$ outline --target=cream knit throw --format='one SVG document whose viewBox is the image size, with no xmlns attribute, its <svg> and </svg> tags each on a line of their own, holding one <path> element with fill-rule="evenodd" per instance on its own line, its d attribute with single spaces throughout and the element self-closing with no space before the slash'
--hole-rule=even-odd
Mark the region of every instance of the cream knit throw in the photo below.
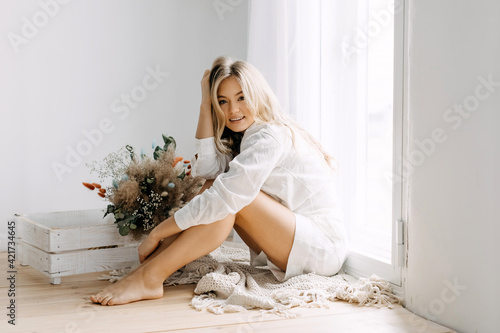
<svg viewBox="0 0 500 333">
<path fill-rule="evenodd" d="M 347 274 L 338 274 L 332 277 L 325 277 L 311 273 L 293 277 L 284 282 L 279 282 L 267 267 L 255 267 L 250 265 L 248 247 L 242 243 L 225 242 L 217 249 L 209 254 L 194 261 L 175 273 L 164 282 L 166 286 L 197 283 L 194 296 L 190 304 L 197 310 L 205 309 L 216 314 L 221 314 L 227 312 L 238 312 L 254 308 L 263 309 L 281 316 L 291 318 L 296 316 L 290 309 L 297 306 L 310 307 L 328 307 L 329 302 L 340 300 L 367 306 L 386 306 L 391 308 L 393 304 L 401 303 L 401 299 L 392 292 L 389 283 L 374 275 L 369 278 L 362 278 L 357 280 Z M 122 270 L 113 272 L 99 279 L 117 280 L 126 273 Z"/>
</svg>

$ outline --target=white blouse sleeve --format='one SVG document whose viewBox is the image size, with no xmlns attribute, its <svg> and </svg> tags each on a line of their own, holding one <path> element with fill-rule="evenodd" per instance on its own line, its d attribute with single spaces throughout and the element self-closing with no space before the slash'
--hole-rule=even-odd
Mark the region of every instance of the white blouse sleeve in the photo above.
<svg viewBox="0 0 500 333">
<path fill-rule="evenodd" d="M 209 224 L 224 218 L 229 214 L 235 214 L 254 200 L 257 196 L 264 183 L 280 160 L 284 152 L 283 145 L 272 135 L 266 131 L 258 131 L 242 141 L 241 152 L 229 164 L 229 170 L 216 178 L 212 186 L 201 194 L 197 196 L 181 209 L 175 213 L 175 219 L 178 227 L 184 230 L 192 226 L 203 224 Z"/>
<path fill-rule="evenodd" d="M 229 162 L 231 158 L 231 156 L 222 153 L 218 151 L 215 144 L 214 137 L 208 137 L 210 138 L 196 139 L 196 154 L 197 158 L 193 156 L 192 163 L 192 175 L 201 177 L 207 179 L 215 179 L 220 174 L 226 171 Z"/>
</svg>

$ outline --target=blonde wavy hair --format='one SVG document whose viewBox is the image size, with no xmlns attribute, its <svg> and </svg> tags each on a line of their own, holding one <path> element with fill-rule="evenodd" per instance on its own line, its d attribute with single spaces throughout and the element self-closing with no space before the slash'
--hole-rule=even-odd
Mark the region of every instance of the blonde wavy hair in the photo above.
<svg viewBox="0 0 500 333">
<path fill-rule="evenodd" d="M 299 133 L 322 154 L 328 165 L 333 169 L 332 161 L 334 160 L 310 134 L 299 126 L 295 121 L 287 116 L 282 112 L 280 104 L 276 96 L 263 76 L 255 67 L 244 61 L 239 60 L 235 61 L 229 57 L 222 56 L 215 59 L 211 69 L 209 81 L 210 85 L 210 91 L 212 102 L 212 116 L 216 147 L 222 153 L 235 156 L 239 153 L 240 144 L 243 133 L 236 133 L 225 127 L 225 116 L 218 102 L 217 92 L 221 82 L 230 77 L 234 77 L 240 85 L 244 96 L 246 105 L 257 123 L 271 123 L 280 124 L 286 126 L 291 130 L 293 143 L 295 140 L 295 133 Z"/>
</svg>

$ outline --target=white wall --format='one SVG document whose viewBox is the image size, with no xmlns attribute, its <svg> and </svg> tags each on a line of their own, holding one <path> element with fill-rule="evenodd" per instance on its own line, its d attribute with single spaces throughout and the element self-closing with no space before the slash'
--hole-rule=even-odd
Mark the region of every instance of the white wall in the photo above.
<svg viewBox="0 0 500 333">
<path fill-rule="evenodd" d="M 22 35 L 23 17 L 33 22 L 33 14 L 43 20 L 39 1 L 1 0 L 0 5 L 0 136 L 1 149 L 0 198 L 0 249 L 5 250 L 6 222 L 12 214 L 103 207 L 107 204 L 81 186 L 82 181 L 94 181 L 84 163 L 101 158 L 125 144 L 148 148 L 153 138 L 159 141 L 163 132 L 177 138 L 179 155 L 191 155 L 200 97 L 199 82 L 202 73 L 217 55 L 226 54 L 241 58 L 246 56 L 247 2 L 243 1 L 218 16 L 212 0 L 118 1 L 74 0 L 60 6 L 59 11 L 15 52 L 8 38 L 10 32 Z M 500 226 L 496 207 L 500 202 L 500 109 L 500 85 L 483 100 L 468 118 L 451 118 L 447 110 L 455 104 L 474 101 L 479 76 L 500 82 L 500 2 L 495 0 L 465 1 L 440 0 L 410 1 L 410 38 L 409 83 L 410 151 L 414 158 L 409 183 L 409 263 L 406 287 L 406 306 L 418 314 L 463 332 L 493 332 L 500 327 L 499 284 L 500 268 L 498 262 Z M 83 160 L 59 181 L 51 166 L 54 161 L 65 163 L 66 145 L 74 148 L 85 139 L 81 131 L 96 128 L 103 118 L 109 118 L 114 128 Z M 111 103 L 141 84 L 148 67 L 157 67 L 170 74 L 124 119 L 112 110 Z M 441 143 L 428 144 L 435 129 L 441 129 Z M 484 88 L 479 88 L 479 97 L 489 92 Z M 454 282 L 466 289 L 453 289 Z M 428 142 L 423 150 L 417 142 Z M 47 4 L 56 0 L 40 0 Z"/>
<path fill-rule="evenodd" d="M 225 54 L 239 59 L 246 56 L 248 6 L 246 1 L 233 1 L 217 11 L 212 0 L 184 0 L 144 1 L 120 0 L 107 1 L 91 0 L 82 1 L 44 0 L 1 0 L 0 5 L 0 131 L 1 152 L 0 195 L 0 250 L 6 250 L 7 221 L 15 213 L 55 211 L 105 207 L 106 203 L 81 185 L 81 181 L 97 181 L 97 177 L 91 174 L 84 164 L 99 159 L 127 144 L 150 151 L 153 138 L 160 144 L 162 133 L 173 135 L 178 143 L 178 154 L 190 158 L 194 148 L 194 135 L 201 96 L 199 83 L 204 70 L 210 67 L 214 57 Z M 76 150 L 86 139 L 83 132 L 97 128 L 103 119 L 109 119 L 111 132 L 99 139 L 98 135 L 88 154 L 67 173 L 58 178 L 52 167 L 53 161 L 66 165 L 67 146 Z M 113 101 L 140 88 L 147 73 L 147 66 L 156 71 L 157 65 L 160 72 L 168 73 L 167 77 L 160 77 L 158 86 L 147 93 L 147 97 L 126 115 L 116 108 L 125 109 L 122 101 L 112 107 Z M 23 18 L 40 26 L 30 30 Z M 16 48 L 9 38 L 21 42 Z M 155 81 L 150 79 L 149 85 L 155 85 Z"/>
<path fill-rule="evenodd" d="M 499 278 L 500 228 L 498 208 L 500 203 L 500 19 L 500 0 L 463 1 L 442 0 L 410 1 L 409 40 L 410 49 L 409 64 L 409 95 L 410 151 L 413 155 L 415 168 L 409 179 L 409 249 L 406 306 L 418 314 L 462 332 L 497 332 L 500 328 Z M 426 152 L 416 144 L 430 138 L 436 129 L 441 142 L 432 144 L 427 140 Z M 454 104 L 467 106 L 471 111 L 465 110 L 465 116 L 449 113 Z M 496 84 L 490 91 L 479 81 L 478 76 L 486 79 L 491 75 Z"/>
</svg>

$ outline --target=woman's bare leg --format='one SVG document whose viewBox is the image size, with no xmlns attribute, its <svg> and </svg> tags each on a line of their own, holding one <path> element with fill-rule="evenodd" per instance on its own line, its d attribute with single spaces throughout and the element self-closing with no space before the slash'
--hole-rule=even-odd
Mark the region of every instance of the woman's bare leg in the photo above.
<svg viewBox="0 0 500 333">
<path fill-rule="evenodd" d="M 182 232 L 171 244 L 153 258 L 142 264 L 136 271 L 112 285 L 106 288 L 95 296 L 91 296 L 91 300 L 102 305 L 113 305 L 124 304 L 144 299 L 154 299 L 163 297 L 163 281 L 178 269 L 200 257 L 211 252 L 221 245 L 230 233 L 234 223 L 234 216 L 230 215 L 222 220 L 211 224 L 192 227 Z"/>
<path fill-rule="evenodd" d="M 162 240 L 160 244 L 156 250 L 148 256 L 142 264 L 144 264 L 148 262 L 155 257 L 169 246 L 180 235 L 178 234 L 171 236 Z M 207 180 L 202 187 L 199 192 L 198 195 L 205 191 L 207 189 L 213 184 L 213 180 Z M 128 273 L 133 273 L 136 269 Z"/>
<path fill-rule="evenodd" d="M 155 257 L 164 250 L 177 238 L 179 234 L 177 234 L 170 237 L 163 239 L 157 249 L 151 253 L 149 257 L 142 263 L 140 264 L 144 264 L 148 262 Z M 207 180 L 204 184 L 200 190 L 198 194 L 200 194 L 210 187 L 213 183 L 213 180 Z M 135 272 L 140 266 L 131 271 L 127 274 L 131 274 Z"/>
<path fill-rule="evenodd" d="M 237 213 L 234 227 L 244 242 L 253 250 L 257 253 L 263 251 L 270 260 L 277 266 L 284 271 L 286 270 L 288 259 L 293 243 L 295 231 L 295 215 L 291 210 L 276 201 L 267 194 L 260 192 L 254 201 L 249 205 L 245 207 Z"/>
<path fill-rule="evenodd" d="M 150 261 L 151 260 L 164 250 L 177 238 L 179 234 L 178 234 L 171 236 L 162 240 L 159 246 L 150 255 L 140 264 L 142 265 Z M 139 266 L 127 273 L 127 275 L 133 274 L 136 271 L 141 267 Z"/>
<path fill-rule="evenodd" d="M 181 234 L 177 234 L 170 237 L 163 239 L 157 249 L 152 253 L 142 262 L 140 266 L 137 267 L 133 270 L 128 273 L 127 276 L 120 280 L 120 281 L 124 280 L 130 276 L 134 275 L 139 269 L 156 257 L 171 245 L 177 238 Z M 106 288 L 98 294 L 91 296 L 91 300 L 95 303 L 99 303 L 103 304 L 104 298 L 102 297 L 106 291 L 113 289 L 112 286 Z M 207 180 L 203 186 L 200 190 L 199 194 L 200 194 L 211 186 L 214 180 Z"/>
<path fill-rule="evenodd" d="M 225 219 L 211 224 L 192 227 L 180 233 L 170 244 L 158 249 L 134 272 L 91 298 L 92 302 L 108 305 L 124 304 L 138 300 L 159 298 L 163 296 L 163 281 L 178 269 L 185 265 L 217 248 L 227 237 L 233 226 L 240 230 L 253 250 L 263 250 L 270 260 L 285 271 L 292 244 L 295 230 L 295 216 L 291 211 L 261 191 L 255 200 L 235 215 L 228 215 Z"/>
</svg>

